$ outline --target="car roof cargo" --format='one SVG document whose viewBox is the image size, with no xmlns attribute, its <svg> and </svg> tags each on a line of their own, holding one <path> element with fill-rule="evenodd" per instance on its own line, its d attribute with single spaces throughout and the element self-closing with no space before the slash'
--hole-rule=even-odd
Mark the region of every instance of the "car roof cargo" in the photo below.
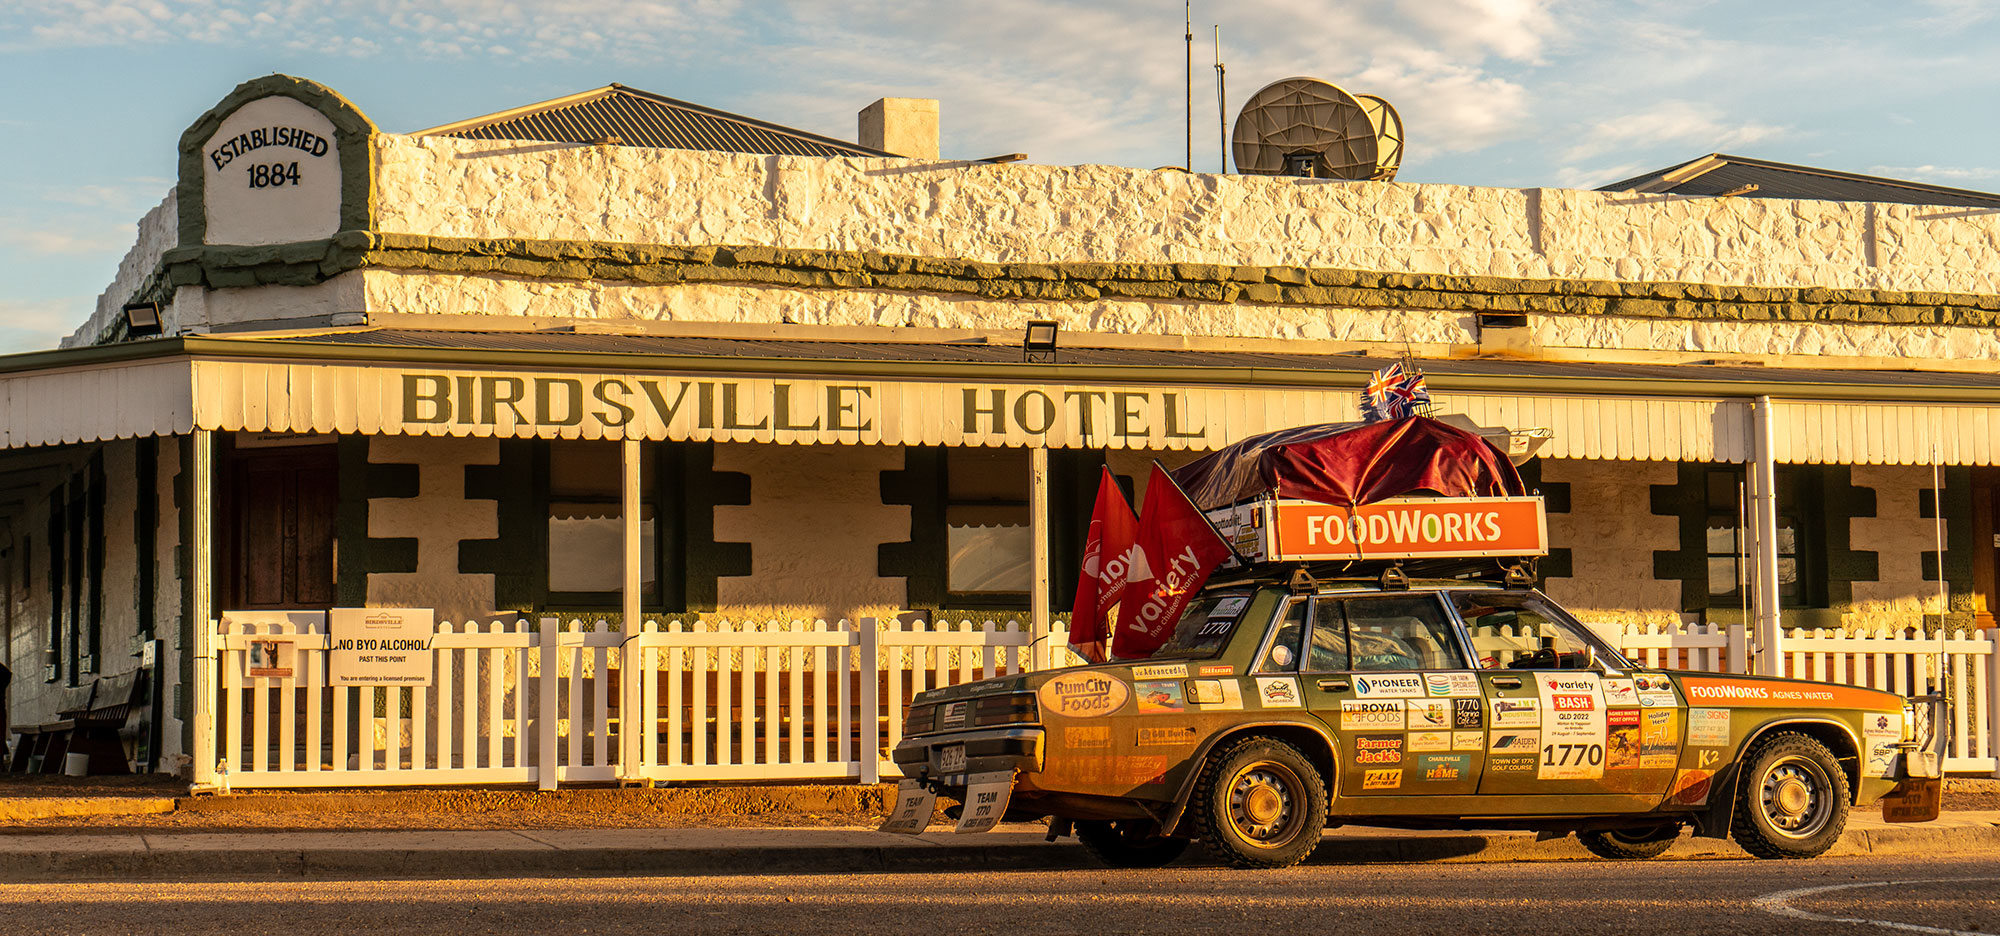
<svg viewBox="0 0 2000 936">
<path fill-rule="evenodd" d="M 1513 496 L 1525 493 L 1519 474 L 1506 456 L 1478 435 L 1428 417 L 1414 416 L 1392 421 L 1328 424 L 1292 428 L 1255 436 L 1210 453 L 1171 472 L 1173 478 L 1201 510 L 1211 510 L 1267 495 L 1345 506 L 1358 506 L 1421 491 L 1449 497 Z"/>
</svg>

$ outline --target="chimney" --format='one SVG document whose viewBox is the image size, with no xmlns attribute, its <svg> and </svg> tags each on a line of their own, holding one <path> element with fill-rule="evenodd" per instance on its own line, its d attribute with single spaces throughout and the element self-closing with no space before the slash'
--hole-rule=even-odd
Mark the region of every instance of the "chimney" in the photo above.
<svg viewBox="0 0 2000 936">
<path fill-rule="evenodd" d="M 923 159 L 939 159 L 938 101 L 933 99 L 903 98 L 881 98 L 860 111 L 858 117 L 860 145 L 910 158 Z"/>
</svg>

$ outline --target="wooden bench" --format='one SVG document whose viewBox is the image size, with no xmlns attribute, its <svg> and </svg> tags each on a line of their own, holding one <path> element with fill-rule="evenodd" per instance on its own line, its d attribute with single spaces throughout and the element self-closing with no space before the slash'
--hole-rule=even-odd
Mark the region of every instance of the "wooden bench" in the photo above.
<svg viewBox="0 0 2000 936">
<path fill-rule="evenodd" d="M 144 669 L 98 679 L 89 684 L 63 690 L 56 720 L 39 725 L 13 727 L 19 737 L 9 769 L 17 773 L 62 774 L 67 754 L 86 754 L 89 758 L 88 774 L 123 774 L 131 772 L 123 735 L 132 715 L 146 705 L 150 674 Z"/>
</svg>

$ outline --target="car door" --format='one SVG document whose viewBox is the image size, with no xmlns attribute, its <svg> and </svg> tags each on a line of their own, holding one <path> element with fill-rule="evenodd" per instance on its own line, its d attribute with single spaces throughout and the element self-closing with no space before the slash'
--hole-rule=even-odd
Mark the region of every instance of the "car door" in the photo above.
<svg viewBox="0 0 2000 936">
<path fill-rule="evenodd" d="M 1610 648 L 1551 601 L 1533 590 L 1465 590 L 1452 592 L 1451 598 L 1477 656 L 1489 723 L 1486 768 L 1478 791 L 1482 794 L 1662 796 L 1672 779 L 1684 728 L 1680 701 L 1670 691 L 1658 693 L 1649 673 L 1637 673 Z"/>
<path fill-rule="evenodd" d="M 1339 795 L 1344 797 L 1429 796 L 1474 793 L 1483 757 L 1482 706 L 1477 683 L 1438 593 L 1420 591 L 1394 594 L 1326 595 L 1313 600 L 1301 674 L 1308 708 L 1327 722 L 1339 739 Z"/>
</svg>

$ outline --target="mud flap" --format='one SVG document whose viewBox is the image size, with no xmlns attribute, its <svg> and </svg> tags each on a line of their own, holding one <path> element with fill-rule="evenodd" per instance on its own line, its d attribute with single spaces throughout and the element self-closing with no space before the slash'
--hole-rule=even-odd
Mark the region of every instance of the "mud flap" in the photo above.
<svg viewBox="0 0 2000 936">
<path fill-rule="evenodd" d="M 913 780 L 902 780 L 896 791 L 893 810 L 877 831 L 913 835 L 922 833 L 928 826 L 935 809 L 936 793 Z"/>
<path fill-rule="evenodd" d="M 1941 813 L 1941 797 L 1943 782 L 1940 778 L 1911 777 L 1900 782 L 1896 788 L 1880 800 L 1884 822 L 1892 823 L 1923 822 L 1937 820 Z"/>
<path fill-rule="evenodd" d="M 959 833 L 975 833 L 988 831 L 1001 821 L 1007 810 L 1012 791 L 1014 770 L 969 775 L 963 808 L 955 831 Z"/>
</svg>

